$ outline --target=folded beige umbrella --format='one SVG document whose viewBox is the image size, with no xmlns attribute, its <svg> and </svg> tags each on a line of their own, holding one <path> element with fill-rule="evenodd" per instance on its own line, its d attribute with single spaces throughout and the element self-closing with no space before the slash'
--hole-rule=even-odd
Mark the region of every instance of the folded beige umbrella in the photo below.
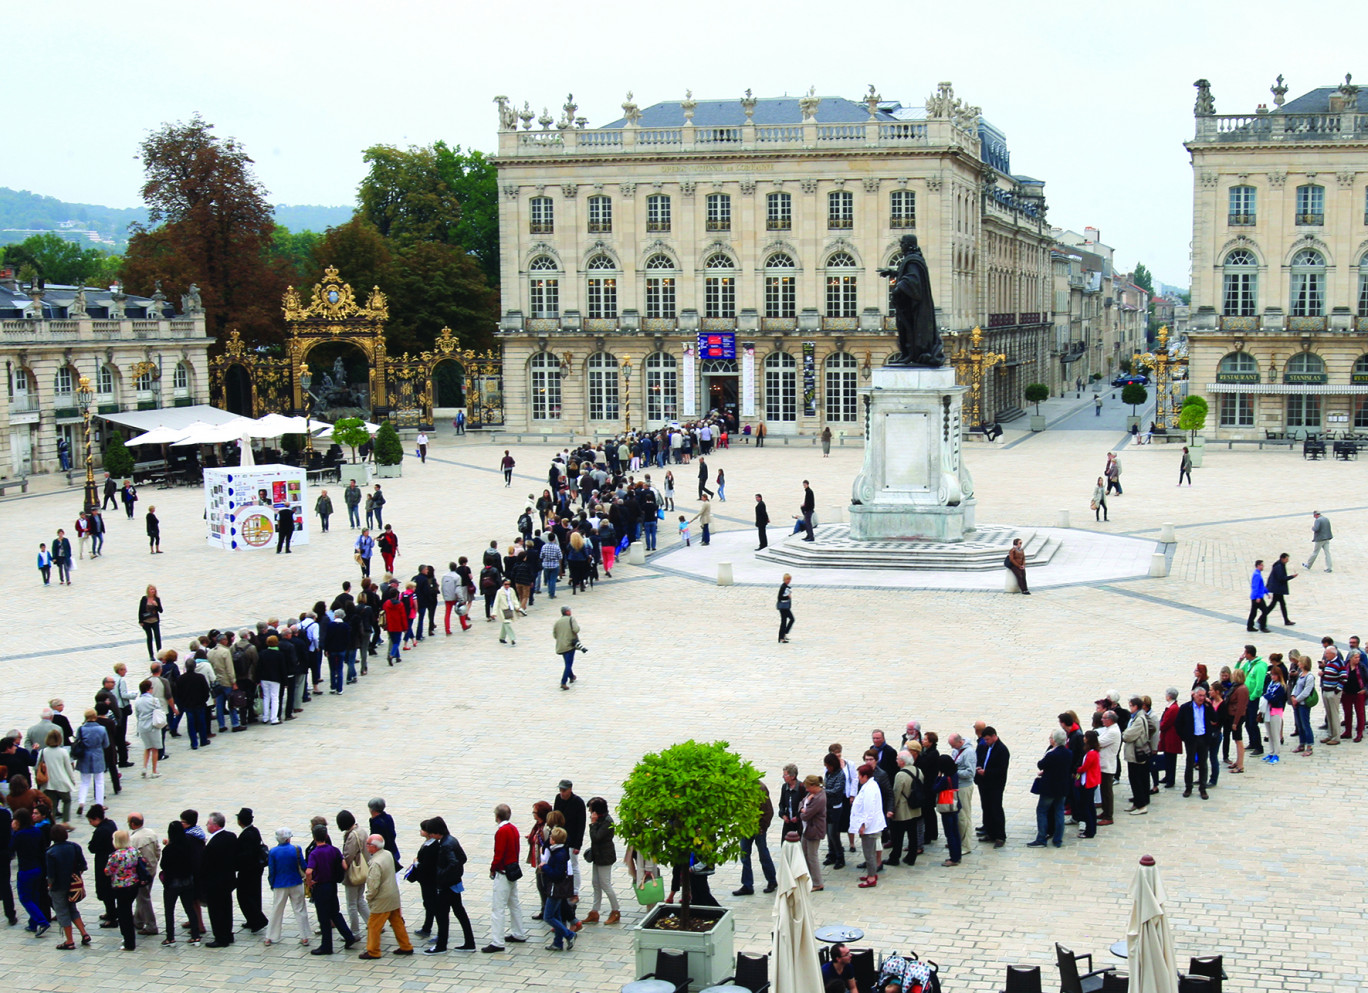
<svg viewBox="0 0 1368 993">
<path fill-rule="evenodd" d="M 812 885 L 800 843 L 796 841 L 783 841 L 777 867 L 778 889 L 776 893 L 774 913 L 776 921 L 771 957 L 772 993 L 811 993 L 822 989 L 821 973 L 810 893 Z"/>
<path fill-rule="evenodd" d="M 1141 858 L 1130 884 L 1128 893 L 1132 907 L 1127 929 L 1127 949 L 1130 993 L 1178 993 L 1178 966 L 1171 932 L 1165 913 L 1166 894 L 1154 860 L 1150 855 Z"/>
</svg>

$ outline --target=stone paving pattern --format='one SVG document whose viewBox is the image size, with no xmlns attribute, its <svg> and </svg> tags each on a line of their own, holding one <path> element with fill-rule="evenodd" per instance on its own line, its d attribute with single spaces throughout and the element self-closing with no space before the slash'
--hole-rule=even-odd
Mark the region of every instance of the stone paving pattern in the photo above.
<svg viewBox="0 0 1368 993">
<path fill-rule="evenodd" d="M 1218 670 L 1252 637 L 1261 652 L 1316 649 L 1320 635 L 1356 633 L 1367 507 L 1361 464 L 1305 463 L 1294 453 L 1211 450 L 1192 487 L 1176 488 L 1178 447 L 1122 448 L 1124 497 L 1112 498 L 1109 525 L 1085 518 L 1093 482 L 1121 432 L 1053 429 L 1037 436 L 1010 430 L 1003 444 L 966 446 L 978 489 L 979 522 L 1050 528 L 1063 507 L 1083 529 L 1155 539 L 1165 520 L 1179 527 L 1170 578 L 1052 588 L 1030 598 L 987 592 L 809 586 L 795 569 L 793 643 L 776 645 L 773 588 L 743 585 L 720 589 L 710 581 L 624 563 L 590 595 L 557 599 L 574 607 L 592 654 L 577 661 L 578 685 L 562 694 L 550 634 L 554 605 L 539 599 L 513 647 L 500 646 L 493 623 L 423 645 L 394 670 L 380 665 L 341 698 L 321 697 L 290 725 L 219 738 L 207 753 L 175 739 L 160 781 L 131 780 L 111 806 L 118 821 L 137 808 L 159 829 L 186 804 L 205 812 L 253 806 L 264 835 L 285 824 L 302 837 L 310 814 L 363 809 L 369 796 L 385 795 L 406 853 L 416 848 L 418 819 L 442 813 L 472 858 L 467 895 L 479 943 L 487 941 L 492 804 L 507 801 L 524 831 L 530 806 L 568 775 L 585 798 L 600 792 L 612 802 L 638 756 L 689 736 L 726 740 L 763 770 L 776 795 L 784 762 L 814 772 L 831 740 L 856 756 L 876 726 L 895 739 L 909 718 L 945 736 L 981 718 L 995 724 L 1013 752 L 1006 849 L 975 849 L 957 870 L 940 867 L 944 848 L 934 844 L 915 868 L 887 868 L 876 890 L 857 890 L 853 869 L 830 874 L 826 892 L 813 895 L 823 922 L 859 925 L 878 950 L 912 950 L 941 964 L 946 991 L 999 990 L 1006 963 L 1038 963 L 1052 989 L 1054 940 L 1113 965 L 1106 946 L 1125 935 L 1127 884 L 1140 854 L 1154 854 L 1168 889 L 1178 955 L 1225 953 L 1231 990 L 1340 991 L 1363 988 L 1364 946 L 1364 745 L 1329 748 L 1270 767 L 1251 760 L 1244 780 L 1225 775 L 1206 804 L 1165 790 L 1147 818 L 1122 817 L 1087 843 L 1068 833 L 1064 850 L 1026 850 L 1034 827 L 1033 766 L 1060 709 L 1087 711 L 1103 689 L 1161 695 L 1168 684 L 1186 690 L 1195 661 Z M 47 697 L 60 694 L 77 713 L 119 659 L 141 670 L 145 654 L 134 611 L 144 585 L 157 583 L 167 604 L 163 627 L 173 647 L 206 629 L 306 608 L 357 576 L 345 514 L 292 556 L 223 553 L 205 545 L 200 491 L 142 489 L 137 521 L 111 510 L 105 558 L 78 563 L 72 588 L 41 588 L 32 562 L 37 543 L 73 523 L 79 492 L 40 478 L 28 496 L 0 500 L 12 552 L 0 564 L 12 611 L 0 664 L 4 727 L 28 728 Z M 253 990 L 614 991 L 632 977 L 629 923 L 640 919 L 621 868 L 624 927 L 587 926 L 571 955 L 544 953 L 539 940 L 498 955 L 315 959 L 290 941 L 268 949 L 244 934 L 229 952 L 144 942 L 135 955 L 118 954 L 116 932 L 98 931 L 94 947 L 67 955 L 16 930 L 0 930 L 0 975 L 34 990 L 138 989 L 154 993 L 250 986 Z M 403 478 L 386 482 L 387 518 L 401 535 L 400 571 L 479 553 L 493 535 L 506 542 L 529 493 L 541 494 L 552 446 L 510 445 L 440 433 L 427 466 L 406 457 Z M 714 507 L 717 529 L 751 529 L 753 493 L 764 492 L 774 521 L 783 525 L 809 477 L 822 508 L 840 504 L 861 461 L 860 449 L 734 446 L 708 461 L 727 470 L 729 501 Z M 1327 512 L 1334 524 L 1335 574 L 1301 571 L 1289 600 L 1297 626 L 1247 638 L 1242 622 L 1252 559 L 1308 555 L 1312 508 Z M 723 866 L 712 887 L 737 914 L 737 949 L 768 948 L 772 903 L 766 897 L 730 898 L 740 867 Z M 157 505 L 166 554 L 147 555 L 141 511 Z M 677 470 L 680 512 L 694 513 L 695 468 Z M 513 487 L 506 490 L 496 468 L 505 446 L 519 460 Z M 416 888 L 403 889 L 409 926 L 421 912 Z"/>
</svg>

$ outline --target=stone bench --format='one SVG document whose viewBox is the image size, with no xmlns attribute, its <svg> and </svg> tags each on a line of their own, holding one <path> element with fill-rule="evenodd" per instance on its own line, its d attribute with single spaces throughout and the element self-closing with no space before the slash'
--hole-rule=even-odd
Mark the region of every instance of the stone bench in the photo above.
<svg viewBox="0 0 1368 993">
<path fill-rule="evenodd" d="M 4 496 L 8 490 L 17 486 L 22 493 L 27 493 L 29 481 L 27 477 L 22 477 L 17 480 L 0 480 L 0 496 Z"/>
</svg>

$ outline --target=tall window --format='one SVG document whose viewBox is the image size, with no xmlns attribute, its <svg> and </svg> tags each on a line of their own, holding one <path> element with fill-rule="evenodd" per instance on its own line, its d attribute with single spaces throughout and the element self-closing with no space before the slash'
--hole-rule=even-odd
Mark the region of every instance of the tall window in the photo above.
<svg viewBox="0 0 1368 993">
<path fill-rule="evenodd" d="M 1356 398 L 1354 417 L 1354 427 L 1360 429 L 1368 429 L 1368 395 L 1360 395 Z M 1368 355 L 1363 355 L 1357 359 L 1352 371 L 1353 373 L 1352 380 L 1356 383 L 1368 380 Z"/>
<path fill-rule="evenodd" d="M 895 190 L 890 193 L 890 201 L 889 228 L 915 228 L 915 192 L 908 190 Z"/>
<path fill-rule="evenodd" d="M 791 195 L 781 192 L 767 194 L 766 202 L 767 206 L 766 224 L 767 230 L 791 230 L 792 224 Z"/>
<path fill-rule="evenodd" d="M 58 398 L 70 401 L 74 388 L 75 377 L 70 366 L 63 366 L 57 370 L 54 381 L 54 392 Z"/>
<path fill-rule="evenodd" d="M 849 229 L 853 227 L 853 193 L 845 191 L 833 191 L 828 194 L 828 229 Z"/>
<path fill-rule="evenodd" d="M 1253 253 L 1245 249 L 1236 249 L 1227 255 L 1224 264 L 1223 315 L 1228 316 L 1254 316 L 1257 311 L 1257 282 L 1258 272 L 1257 261 Z"/>
<path fill-rule="evenodd" d="M 559 264 L 548 256 L 543 255 L 533 259 L 529 267 L 531 277 L 529 281 L 530 289 L 530 313 L 532 318 L 556 319 L 559 315 L 558 277 L 550 274 L 559 272 Z"/>
<path fill-rule="evenodd" d="M 559 361 L 554 354 L 547 352 L 539 352 L 532 357 L 529 365 L 530 373 L 530 390 L 533 420 L 558 420 L 561 416 L 561 374 Z"/>
<path fill-rule="evenodd" d="M 647 197 L 647 232 L 669 232 L 671 228 L 671 213 L 670 196 L 662 194 L 655 194 Z"/>
<path fill-rule="evenodd" d="M 135 390 L 139 392 L 150 392 L 153 387 L 153 383 L 154 379 L 152 371 L 148 370 L 138 374 L 135 380 Z"/>
<path fill-rule="evenodd" d="M 1256 193 L 1254 187 L 1246 185 L 1239 185 L 1230 188 L 1228 204 L 1228 224 L 1234 226 L 1253 225 L 1256 221 Z"/>
<path fill-rule="evenodd" d="M 1324 221 L 1324 188 L 1313 183 L 1297 187 L 1297 208 L 1296 225 L 1322 225 Z"/>
<path fill-rule="evenodd" d="M 1286 398 L 1286 428 L 1319 429 L 1322 423 L 1321 416 L 1321 397 L 1317 394 L 1289 394 Z"/>
<path fill-rule="evenodd" d="M 842 271 L 833 272 L 829 270 L 854 270 L 857 262 L 848 252 L 836 252 L 828 259 L 827 266 L 828 270 L 826 288 L 826 317 L 854 317 L 857 313 L 857 275 L 852 271 L 848 272 Z"/>
<path fill-rule="evenodd" d="M 1220 395 L 1219 414 L 1219 423 L 1221 427 L 1252 427 L 1254 423 L 1254 403 L 1253 394 L 1245 393 L 1224 393 Z"/>
<path fill-rule="evenodd" d="M 1365 253 L 1359 264 L 1358 291 L 1358 317 L 1368 317 L 1368 253 Z"/>
<path fill-rule="evenodd" d="M 732 318 L 736 317 L 734 264 L 730 257 L 720 252 L 709 257 L 705 264 L 705 318 Z"/>
<path fill-rule="evenodd" d="M 1319 317 L 1324 315 L 1325 262 L 1323 256 L 1315 249 L 1301 249 L 1293 256 L 1291 267 L 1290 314 L 1297 317 Z"/>
<path fill-rule="evenodd" d="M 773 422 L 792 422 L 796 420 L 797 401 L 796 376 L 796 360 L 791 354 L 780 352 L 774 352 L 767 356 L 764 363 L 765 381 L 765 399 L 766 419 Z"/>
<path fill-rule="evenodd" d="M 616 276 L 603 274 L 616 271 L 616 264 L 608 256 L 600 254 L 590 259 L 587 268 L 590 274 L 587 280 L 587 317 L 591 319 L 613 319 L 617 317 L 617 303 Z"/>
<path fill-rule="evenodd" d="M 654 352 L 645 360 L 647 403 L 647 421 L 668 421 L 676 418 L 678 408 L 677 385 L 677 360 L 670 354 L 663 352 Z"/>
<path fill-rule="evenodd" d="M 856 422 L 858 413 L 857 390 L 858 363 L 854 356 L 845 352 L 830 355 L 826 360 L 825 392 L 826 420 L 841 422 Z"/>
<path fill-rule="evenodd" d="M 550 197 L 533 197 L 530 202 L 530 224 L 529 231 L 533 234 L 549 234 L 554 232 L 554 226 L 553 203 Z"/>
<path fill-rule="evenodd" d="M 104 397 L 112 396 L 114 392 L 114 378 L 112 368 L 104 362 L 97 367 L 96 388 L 97 395 Z"/>
<path fill-rule="evenodd" d="M 178 395 L 183 395 L 188 392 L 189 386 L 189 380 L 188 369 L 185 363 L 178 363 L 173 373 L 173 383 L 172 381 L 173 392 Z"/>
<path fill-rule="evenodd" d="M 765 265 L 766 273 L 764 278 L 765 300 L 765 317 L 776 318 L 791 318 L 796 316 L 796 281 L 794 260 L 786 253 L 779 252 L 772 255 L 767 259 Z"/>
<path fill-rule="evenodd" d="M 589 401 L 589 419 L 596 421 L 617 421 L 619 416 L 618 363 L 615 357 L 608 353 L 600 352 L 592 354 L 587 362 Z"/>
<path fill-rule="evenodd" d="M 707 211 L 706 222 L 706 230 L 711 231 L 729 231 L 731 227 L 731 198 L 728 194 L 715 193 L 707 195 L 706 206 Z"/>
<path fill-rule="evenodd" d="M 595 195 L 588 198 L 588 233 L 612 233 L 612 202 L 610 197 L 603 195 Z"/>
<path fill-rule="evenodd" d="M 646 265 L 646 317 L 656 319 L 673 319 L 676 315 L 676 288 L 675 265 L 672 259 L 662 253 L 658 253 L 648 258 Z"/>
</svg>

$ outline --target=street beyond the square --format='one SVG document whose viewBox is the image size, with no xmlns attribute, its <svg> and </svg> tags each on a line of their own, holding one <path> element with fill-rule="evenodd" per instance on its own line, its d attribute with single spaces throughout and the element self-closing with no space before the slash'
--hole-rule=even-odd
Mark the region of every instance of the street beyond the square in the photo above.
<svg viewBox="0 0 1368 993">
<path fill-rule="evenodd" d="M 116 822 L 139 810 L 159 833 L 185 807 L 232 814 L 248 805 L 265 837 L 285 825 L 305 844 L 309 819 L 385 797 L 406 856 L 418 847 L 417 822 L 441 814 L 470 856 L 465 895 L 479 945 L 488 941 L 493 805 L 507 802 L 522 834 L 533 802 L 553 799 L 559 779 L 570 778 L 578 795 L 618 801 L 622 782 L 640 756 L 685 739 L 723 740 L 762 770 L 775 797 L 785 763 L 816 774 L 831 741 L 856 760 L 877 727 L 895 744 L 911 719 L 945 739 L 986 720 L 1012 749 L 1005 848 L 975 846 L 958 868 L 943 868 L 944 840 L 929 845 L 915 867 L 888 867 L 875 889 L 858 889 L 853 861 L 811 897 L 821 922 L 861 927 L 864 946 L 936 960 L 946 991 L 997 991 L 1007 963 L 1037 963 L 1053 986 L 1055 941 L 1119 967 L 1106 948 L 1125 934 L 1128 884 L 1139 856 L 1153 854 L 1165 882 L 1178 956 L 1224 954 L 1227 989 L 1330 993 L 1361 988 L 1368 961 L 1362 937 L 1365 743 L 1292 754 L 1293 729 L 1279 766 L 1249 760 L 1247 776 L 1222 775 L 1209 801 L 1162 789 L 1147 817 L 1121 817 L 1087 841 L 1068 831 L 1063 849 L 1027 849 L 1036 827 L 1031 781 L 1058 712 L 1073 709 L 1087 722 L 1105 691 L 1153 696 L 1158 714 L 1169 686 L 1186 701 L 1196 662 L 1216 673 L 1252 641 L 1261 655 L 1298 649 L 1319 658 L 1321 637 L 1360 634 L 1360 537 L 1368 526 L 1361 465 L 1212 446 L 1191 487 L 1177 486 L 1179 446 L 1130 447 L 1122 430 L 1077 430 L 1074 421 L 965 448 L 977 487 L 979 523 L 1051 529 L 1068 509 L 1073 531 L 1156 541 L 1165 522 L 1176 526 L 1169 575 L 1045 585 L 1029 597 L 1003 594 L 1000 571 L 986 590 L 948 590 L 911 572 L 881 586 L 812 580 L 794 568 L 792 642 L 776 644 L 775 590 L 786 567 L 752 560 L 754 495 L 763 493 L 772 519 L 771 544 L 786 540 L 809 479 L 824 523 L 846 504 L 863 449 L 837 444 L 828 460 L 811 441 L 719 450 L 707 463 L 726 472 L 727 501 L 713 505 L 714 531 L 729 540 L 738 585 L 717 587 L 709 548 L 676 549 L 676 514 L 694 515 L 696 466 L 675 466 L 677 511 L 661 526 L 660 549 L 643 567 L 621 563 L 588 594 L 537 599 L 509 647 L 475 607 L 473 630 L 427 640 L 391 669 L 376 655 L 366 676 L 339 697 L 315 696 L 298 721 L 217 738 L 206 752 L 172 740 L 162 779 L 125 778 L 123 794 L 107 798 Z M 12 605 L 0 666 L 4 728 L 29 728 L 52 696 L 78 717 L 117 661 L 141 678 L 147 659 L 135 607 L 149 582 L 162 592 L 165 645 L 183 649 L 192 636 L 310 609 L 359 577 L 338 485 L 332 527 L 289 555 L 221 552 L 206 545 L 200 489 L 142 490 L 134 521 L 111 509 L 104 557 L 77 562 L 71 587 L 42 587 L 33 556 L 62 526 L 71 534 L 81 495 L 49 477 L 25 496 L 0 500 L 0 518 L 16 543 L 0 568 Z M 641 919 L 622 866 L 613 875 L 624 909 L 622 925 L 587 924 L 570 954 L 544 952 L 540 922 L 529 942 L 498 955 L 313 959 L 290 938 L 271 948 L 241 930 L 232 949 L 210 950 L 141 939 L 136 954 L 119 954 L 117 931 L 96 931 L 93 946 L 66 954 L 16 928 L 0 931 L 0 976 L 34 990 L 133 989 L 161 993 L 247 986 L 254 990 L 615 991 L 634 977 L 629 926 Z M 408 455 L 401 479 L 385 480 L 385 518 L 400 536 L 400 578 L 511 543 L 518 515 L 542 493 L 554 444 L 508 444 L 436 434 L 426 465 Z M 1253 561 L 1290 553 L 1294 626 L 1251 635 L 1243 628 Z M 737 950 L 769 950 L 773 904 L 767 896 L 733 897 L 740 866 L 720 866 L 711 889 L 737 916 Z M 578 683 L 562 693 L 550 629 L 562 605 L 572 606 L 590 653 L 577 660 Z M 1110 522 L 1094 522 L 1087 505 L 1109 449 L 1121 453 L 1123 495 L 1109 498 Z M 1307 570 L 1313 509 L 1334 520 L 1334 572 Z M 148 555 L 142 513 L 156 505 L 164 555 Z M 416 886 L 403 885 L 404 914 L 412 929 L 423 916 Z M 509 488 L 498 469 L 505 447 L 518 462 Z M 530 878 L 521 884 L 526 915 L 537 901 Z M 87 844 L 91 829 L 77 817 L 76 842 Z"/>
</svg>

